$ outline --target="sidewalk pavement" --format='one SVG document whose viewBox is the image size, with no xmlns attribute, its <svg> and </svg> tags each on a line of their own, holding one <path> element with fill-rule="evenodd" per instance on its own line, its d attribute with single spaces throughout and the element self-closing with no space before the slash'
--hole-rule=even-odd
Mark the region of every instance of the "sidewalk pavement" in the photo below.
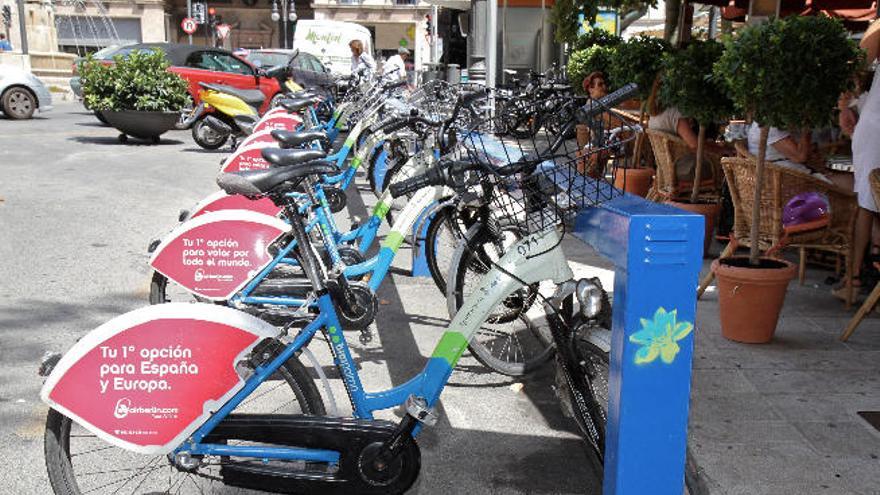
<svg viewBox="0 0 880 495">
<path fill-rule="evenodd" d="M 722 338 L 718 313 L 718 297 L 712 285 L 699 303 L 694 357 L 689 444 L 711 495 L 803 495 L 822 494 L 845 495 L 880 495 L 880 433 L 858 415 L 858 411 L 880 411 L 880 316 L 875 312 L 868 316 L 847 343 L 840 342 L 837 338 L 858 306 L 846 312 L 842 303 L 830 295 L 830 287 L 822 282 L 831 272 L 808 266 L 806 284 L 801 287 L 795 279 L 790 286 L 773 342 L 761 345 L 740 344 Z M 711 259 L 706 259 L 703 273 L 707 272 Z"/>
</svg>

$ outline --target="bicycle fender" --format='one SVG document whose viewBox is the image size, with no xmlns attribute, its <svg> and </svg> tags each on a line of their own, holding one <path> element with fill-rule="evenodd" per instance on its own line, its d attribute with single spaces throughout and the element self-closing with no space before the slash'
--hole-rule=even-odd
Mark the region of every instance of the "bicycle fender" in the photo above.
<svg viewBox="0 0 880 495">
<path fill-rule="evenodd" d="M 244 386 L 246 366 L 235 366 L 247 358 L 252 348 L 265 339 L 277 337 L 277 329 L 253 316 L 227 307 L 208 304 L 170 303 L 142 308 L 116 317 L 84 336 L 63 356 L 47 379 L 41 391 L 41 400 L 111 444 L 135 452 L 149 454 L 167 454 L 183 442 L 219 408 Z"/>
<path fill-rule="evenodd" d="M 215 301 L 228 300 L 273 260 L 268 248 L 290 229 L 289 225 L 277 218 L 252 211 L 236 210 L 224 210 L 204 214 L 182 223 L 167 235 L 153 253 L 150 264 L 153 268 L 191 293 Z"/>
<path fill-rule="evenodd" d="M 211 212 L 227 210 L 245 210 L 276 217 L 283 213 L 283 208 L 279 207 L 269 198 L 263 197 L 253 200 L 241 195 L 230 195 L 221 190 L 211 194 L 198 203 L 191 211 L 188 220 Z"/>
</svg>

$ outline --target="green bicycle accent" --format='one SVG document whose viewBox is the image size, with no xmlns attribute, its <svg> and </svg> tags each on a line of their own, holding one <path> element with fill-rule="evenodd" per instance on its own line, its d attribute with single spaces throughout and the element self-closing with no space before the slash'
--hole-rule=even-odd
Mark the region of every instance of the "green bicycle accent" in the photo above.
<svg viewBox="0 0 880 495">
<path fill-rule="evenodd" d="M 350 137 L 344 141 L 344 146 L 350 148 L 352 147 L 355 141 L 356 140 L 352 137 Z"/>
<path fill-rule="evenodd" d="M 648 364 L 660 357 L 663 363 L 672 364 L 681 347 L 676 343 L 688 336 L 693 331 L 693 324 L 689 322 L 676 322 L 677 310 L 667 311 L 661 306 L 655 313 L 652 320 L 640 319 L 642 329 L 629 337 L 629 341 L 643 346 L 635 353 L 635 364 Z"/>
<path fill-rule="evenodd" d="M 350 165 L 352 169 L 356 169 L 359 167 L 362 162 L 362 158 L 360 157 L 354 157 Z"/>
<path fill-rule="evenodd" d="M 328 328 L 328 332 L 331 334 L 335 334 L 337 332 L 337 328 L 335 326 L 331 326 Z"/>
<path fill-rule="evenodd" d="M 453 331 L 446 331 L 437 345 L 431 357 L 443 359 L 449 364 L 450 368 L 454 368 L 464 351 L 467 347 L 468 343 L 467 339 L 461 333 Z"/>
<path fill-rule="evenodd" d="M 390 248 L 392 252 L 396 252 L 399 248 L 403 242 L 404 238 L 403 234 L 397 232 L 391 231 L 387 236 L 382 244 L 382 247 Z"/>
<path fill-rule="evenodd" d="M 374 207 L 373 215 L 380 219 L 384 219 L 390 209 L 390 205 L 386 204 L 380 201 Z"/>
</svg>

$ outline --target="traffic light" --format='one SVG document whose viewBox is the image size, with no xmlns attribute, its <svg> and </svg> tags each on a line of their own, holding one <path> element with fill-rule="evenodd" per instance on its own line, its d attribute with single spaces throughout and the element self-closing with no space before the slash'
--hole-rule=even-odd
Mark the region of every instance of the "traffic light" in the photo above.
<svg viewBox="0 0 880 495">
<path fill-rule="evenodd" d="M 2 20 L 5 26 L 8 28 L 11 26 L 12 14 L 10 5 L 4 5 L 2 8 Z"/>
<path fill-rule="evenodd" d="M 432 22 L 431 15 L 426 13 L 425 18 L 426 22 L 425 27 L 429 37 L 430 36 L 432 32 Z"/>
</svg>

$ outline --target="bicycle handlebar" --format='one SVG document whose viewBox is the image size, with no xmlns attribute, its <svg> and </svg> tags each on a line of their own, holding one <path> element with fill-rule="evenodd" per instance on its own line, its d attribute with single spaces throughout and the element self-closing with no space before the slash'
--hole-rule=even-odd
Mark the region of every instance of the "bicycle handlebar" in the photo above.
<svg viewBox="0 0 880 495">
<path fill-rule="evenodd" d="M 577 110 L 577 119 L 580 123 L 584 123 L 594 118 L 599 114 L 609 110 L 620 103 L 635 96 L 638 90 L 638 85 L 635 83 L 630 83 L 597 100 L 592 100 L 582 107 Z"/>
<path fill-rule="evenodd" d="M 465 161 L 455 161 L 451 162 L 443 162 L 429 169 L 423 173 L 392 184 L 388 187 L 392 197 L 397 198 L 403 195 L 418 191 L 423 188 L 431 186 L 446 185 L 453 179 L 470 170 L 480 168 L 480 165 Z"/>
</svg>

